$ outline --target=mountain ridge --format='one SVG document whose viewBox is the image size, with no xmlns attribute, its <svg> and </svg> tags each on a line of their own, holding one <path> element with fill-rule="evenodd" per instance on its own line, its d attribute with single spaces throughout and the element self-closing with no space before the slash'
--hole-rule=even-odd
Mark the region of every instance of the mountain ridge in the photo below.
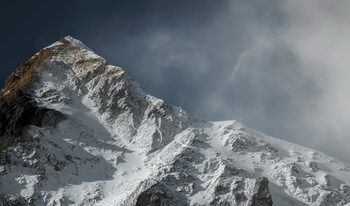
<svg viewBox="0 0 350 206">
<path fill-rule="evenodd" d="M 250 205 L 346 205 L 350 200 L 350 166 L 346 163 L 314 150 L 271 137 L 251 129 L 236 121 L 212 122 L 198 119 L 180 108 L 171 105 L 146 93 L 121 68 L 111 65 L 79 41 L 68 36 L 45 48 L 20 67 L 18 71 L 10 77 L 1 93 L 1 115 L 0 136 L 1 143 L 9 140 L 1 150 L 0 163 L 0 205 Z"/>
</svg>

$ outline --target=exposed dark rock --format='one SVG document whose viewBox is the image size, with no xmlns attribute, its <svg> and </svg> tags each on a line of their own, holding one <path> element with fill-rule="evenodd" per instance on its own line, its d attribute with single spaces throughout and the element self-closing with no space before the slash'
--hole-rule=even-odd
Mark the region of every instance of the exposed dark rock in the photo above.
<svg viewBox="0 0 350 206">
<path fill-rule="evenodd" d="M 179 206 L 177 205 L 185 206 L 189 205 L 187 201 L 187 198 L 171 188 L 161 182 L 154 180 L 144 180 L 138 187 L 133 194 L 129 197 L 129 202 L 125 203 L 125 205 L 148 206 Z"/>
<path fill-rule="evenodd" d="M 29 205 L 25 199 L 21 196 L 5 195 L 0 195 L 0 206 L 27 206 Z"/>
<path fill-rule="evenodd" d="M 50 126 L 55 126 L 57 123 L 65 118 L 63 114 L 57 111 L 48 108 L 38 107 L 33 99 L 28 96 L 23 92 L 19 92 L 16 96 L 12 96 L 1 101 L 0 102 L 0 151 L 2 151 L 8 147 L 13 146 L 24 141 L 27 138 L 23 134 L 27 126 L 32 125 L 41 127 Z"/>
<path fill-rule="evenodd" d="M 253 194 L 248 204 L 248 206 L 272 206 L 272 199 L 271 195 L 269 191 L 268 184 L 269 182 L 267 178 L 265 177 L 258 177 L 256 181 Z"/>
</svg>

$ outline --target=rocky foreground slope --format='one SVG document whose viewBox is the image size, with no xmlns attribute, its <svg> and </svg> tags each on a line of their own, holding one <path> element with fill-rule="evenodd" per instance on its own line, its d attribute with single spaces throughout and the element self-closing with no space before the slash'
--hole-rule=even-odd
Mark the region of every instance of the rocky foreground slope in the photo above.
<svg viewBox="0 0 350 206">
<path fill-rule="evenodd" d="M 37 53 L 10 76 L 0 94 L 0 205 L 126 205 L 245 205 L 249 206 L 290 205 L 346 205 L 350 200 L 350 165 L 328 156 L 320 152 L 270 137 L 248 128 L 236 121 L 213 122 L 200 120 L 182 110 L 145 93 L 121 68 L 110 65 L 101 57 L 94 53 L 79 41 L 68 36 Z"/>
</svg>

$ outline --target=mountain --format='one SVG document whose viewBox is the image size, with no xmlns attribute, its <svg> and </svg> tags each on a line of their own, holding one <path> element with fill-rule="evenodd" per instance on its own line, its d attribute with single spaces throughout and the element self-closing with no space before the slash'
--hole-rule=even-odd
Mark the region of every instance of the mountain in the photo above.
<svg viewBox="0 0 350 206">
<path fill-rule="evenodd" d="M 121 68 L 111 65 L 79 41 L 70 37 L 66 37 L 40 51 L 18 68 L 16 72 L 9 77 L 0 93 L 0 205 L 114 205 L 119 206 L 140 205 L 224 205 L 266 206 L 275 205 L 344 205 L 350 202 L 350 165 L 320 152 L 271 137 L 249 128 L 236 121 L 211 122 L 197 118 L 180 108 L 171 105 L 146 93 Z"/>
</svg>

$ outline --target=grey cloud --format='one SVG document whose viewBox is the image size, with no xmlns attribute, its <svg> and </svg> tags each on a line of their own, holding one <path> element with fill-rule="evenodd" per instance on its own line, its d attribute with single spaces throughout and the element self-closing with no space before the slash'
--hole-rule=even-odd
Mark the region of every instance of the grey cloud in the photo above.
<svg viewBox="0 0 350 206">
<path fill-rule="evenodd" d="M 349 39 L 350 29 L 346 26 L 350 16 L 345 8 L 349 8 L 349 3 L 345 1 L 315 1 L 281 1 L 276 4 L 278 11 L 275 15 L 284 17 L 274 24 L 262 22 L 254 34 L 254 38 L 242 54 L 233 69 L 233 73 L 218 90 L 206 99 L 206 103 L 199 111 L 207 109 L 209 116 L 229 118 L 233 117 L 270 134 L 321 150 L 346 160 L 350 158 L 347 148 L 350 142 L 350 130 L 348 124 L 350 117 L 350 111 L 349 106 L 350 98 L 347 94 L 350 88 L 349 79 L 350 75 L 348 54 L 350 49 Z"/>
<path fill-rule="evenodd" d="M 350 128 L 348 125 L 350 118 L 350 111 L 349 106 L 350 98 L 347 94 L 350 88 L 350 72 L 349 68 L 350 62 L 348 55 L 350 51 L 350 39 L 349 41 L 350 30 L 347 25 L 349 21 L 350 15 L 348 9 L 350 5 L 350 1 L 333 1 L 331 2 L 322 0 L 318 1 L 315 0 L 306 2 L 302 1 L 286 2 L 282 5 L 287 15 L 288 23 L 280 37 L 297 58 L 304 76 L 310 78 L 315 84 L 319 92 L 303 107 L 303 122 L 312 132 L 312 144 L 327 152 L 335 154 L 345 159 L 349 159 L 350 155 L 347 150 L 347 146 L 350 142 Z"/>
</svg>

